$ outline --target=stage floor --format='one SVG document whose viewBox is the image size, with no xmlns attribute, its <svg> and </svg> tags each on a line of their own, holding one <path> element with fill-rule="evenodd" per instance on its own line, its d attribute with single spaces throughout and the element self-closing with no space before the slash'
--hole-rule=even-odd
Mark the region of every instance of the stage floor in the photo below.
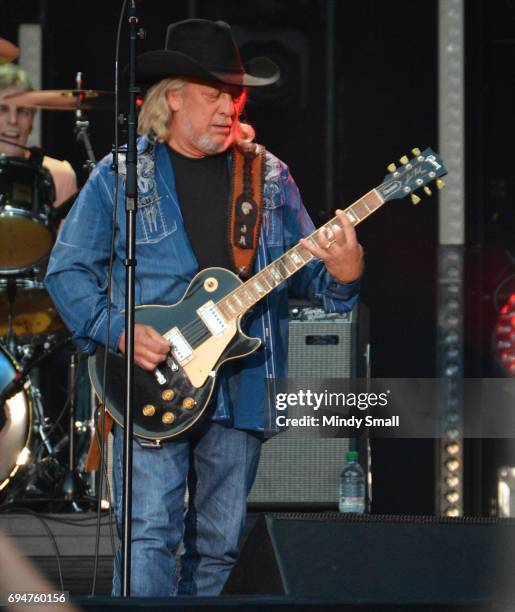
<svg viewBox="0 0 515 612">
<path fill-rule="evenodd" d="M 369 515 L 340 515 L 333 513 L 279 513 L 266 515 L 275 521 L 272 531 L 274 551 L 285 576 L 289 568 L 297 574 L 302 571 L 300 555 L 290 553 L 300 546 L 306 548 L 304 558 L 314 577 L 319 570 L 320 585 L 339 562 L 338 576 L 350 578 L 352 573 L 346 563 L 357 569 L 365 582 L 376 572 L 378 581 L 382 583 L 389 567 L 399 568 L 399 583 L 392 594 L 365 604 L 371 592 L 370 584 L 364 584 L 360 598 L 350 597 L 331 589 L 314 590 L 312 596 L 286 590 L 282 596 L 268 594 L 267 567 L 258 553 L 263 544 L 256 522 L 257 514 L 249 513 L 244 546 L 239 563 L 244 565 L 244 575 L 248 573 L 252 563 L 257 564 L 256 574 L 264 584 L 259 595 L 246 595 L 260 590 L 231 591 L 236 594 L 212 598 L 178 598 L 151 601 L 151 610 L 203 606 L 215 609 L 311 609 L 427 611 L 478 610 L 515 611 L 515 593 L 512 588 L 491 598 L 474 592 L 474 583 L 463 588 L 466 596 L 457 598 L 457 604 L 449 605 L 455 597 L 442 601 L 445 580 L 441 573 L 449 556 L 458 555 L 452 583 L 469 567 L 478 569 L 480 578 L 487 569 L 485 553 L 468 537 L 480 532 L 487 536 L 501 533 L 509 536 L 503 556 L 495 559 L 499 564 L 489 570 L 492 576 L 513 575 L 514 556 L 507 554 L 513 549 L 515 520 L 507 519 L 501 521 L 471 517 L 456 519 L 441 519 L 436 517 Z M 95 597 L 91 598 L 94 572 L 97 517 L 93 512 L 44 514 L 14 508 L 8 512 L 0 512 L 0 529 L 12 537 L 18 547 L 55 586 L 56 590 L 68 591 L 83 609 L 115 609 L 129 606 L 148 607 L 150 601 L 139 599 L 129 601 L 109 597 L 111 590 L 113 555 L 118 542 L 113 518 L 107 512 L 101 515 Z M 427 599 L 418 597 L 408 606 L 401 600 L 411 570 L 428 585 L 433 572 L 441 588 L 428 589 Z M 333 540 L 344 548 L 332 566 L 329 544 L 323 538 L 325 531 L 331 532 Z M 404 571 L 400 571 L 411 555 L 416 559 L 420 556 L 427 570 L 419 577 L 414 562 Z M 288 546 L 282 541 L 288 528 L 293 532 Z M 402 546 L 402 533 L 409 536 Z"/>
</svg>

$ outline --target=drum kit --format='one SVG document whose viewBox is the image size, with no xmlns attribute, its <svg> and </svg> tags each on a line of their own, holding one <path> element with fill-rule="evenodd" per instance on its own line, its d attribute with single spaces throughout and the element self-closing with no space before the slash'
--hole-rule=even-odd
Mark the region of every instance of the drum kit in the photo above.
<svg viewBox="0 0 515 612">
<path fill-rule="evenodd" d="M 55 209 L 52 205 L 55 198 L 54 184 L 51 174 L 42 164 L 43 156 L 39 149 L 25 147 L 0 137 L 0 149 L 3 142 L 20 148 L 25 156 L 10 157 L 0 153 L 0 505 L 44 500 L 53 502 L 66 501 L 76 510 L 82 509 L 81 500 L 95 501 L 95 480 L 83 471 L 90 438 L 93 434 L 95 402 L 87 384 L 78 385 L 78 356 L 71 344 L 69 335 L 43 283 L 43 277 L 49 255 L 56 238 L 58 223 L 75 198 Z M 88 133 L 88 123 L 81 111 L 112 108 L 109 92 L 83 90 L 79 75 L 76 90 L 29 91 L 4 97 L 3 102 L 35 109 L 75 111 L 77 136 L 85 146 L 90 167 L 94 160 Z M 40 369 L 53 356 L 64 353 L 67 346 L 67 398 L 63 407 L 47 406 L 42 392 Z M 0 64 L 12 61 L 18 56 L 18 48 L 0 37 Z M 87 394 L 85 414 L 76 416 L 77 399 L 81 392 Z"/>
</svg>

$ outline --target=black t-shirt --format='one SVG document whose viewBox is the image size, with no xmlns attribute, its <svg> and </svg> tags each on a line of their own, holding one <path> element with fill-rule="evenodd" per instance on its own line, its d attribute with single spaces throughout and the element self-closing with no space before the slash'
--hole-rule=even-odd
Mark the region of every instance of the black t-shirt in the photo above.
<svg viewBox="0 0 515 612">
<path fill-rule="evenodd" d="M 228 242 L 229 174 L 227 162 L 227 152 L 198 159 L 186 157 L 167 146 L 173 167 L 178 197 L 186 232 L 189 238 L 200 269 L 215 266 L 231 269 L 231 262 L 228 250 Z"/>
</svg>

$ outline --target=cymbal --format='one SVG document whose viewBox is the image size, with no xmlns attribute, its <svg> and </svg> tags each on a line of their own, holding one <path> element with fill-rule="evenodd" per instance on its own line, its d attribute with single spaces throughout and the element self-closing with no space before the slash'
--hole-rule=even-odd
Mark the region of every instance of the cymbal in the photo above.
<svg viewBox="0 0 515 612">
<path fill-rule="evenodd" d="M 19 55 L 19 50 L 16 46 L 5 39 L 0 38 L 0 64 L 8 63 L 14 61 Z"/>
<path fill-rule="evenodd" d="M 75 89 L 73 90 L 41 90 L 27 91 L 9 96 L 5 96 L 4 100 L 19 106 L 48 110 L 73 111 L 77 109 L 77 102 L 80 97 L 80 110 L 111 110 L 114 106 L 114 93 L 109 91 L 91 90 Z"/>
</svg>

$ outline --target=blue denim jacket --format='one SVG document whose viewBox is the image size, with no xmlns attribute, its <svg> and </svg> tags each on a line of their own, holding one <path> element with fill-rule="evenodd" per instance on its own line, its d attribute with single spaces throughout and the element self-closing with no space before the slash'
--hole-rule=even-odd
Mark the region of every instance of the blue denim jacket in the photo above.
<svg viewBox="0 0 515 612">
<path fill-rule="evenodd" d="M 113 213 L 114 176 L 111 156 L 107 156 L 97 165 L 68 215 L 51 254 L 45 281 L 49 292 L 79 348 L 86 353 L 93 353 L 97 343 L 106 343 L 107 303 L 106 288 Z M 313 260 L 260 302 L 247 317 L 243 328 L 249 336 L 261 337 L 265 348 L 241 360 L 225 364 L 222 369 L 212 418 L 229 421 L 234 427 L 263 431 L 273 430 L 274 417 L 264 407 L 265 378 L 278 378 L 287 376 L 288 290 L 293 297 L 307 298 L 319 303 L 329 312 L 350 311 L 357 299 L 359 282 L 343 285 L 331 278 L 321 260 Z M 138 209 L 136 223 L 136 304 L 173 304 L 180 299 L 199 268 L 184 226 L 176 192 L 172 165 L 165 146 L 141 138 L 138 142 Z M 255 272 L 261 269 L 313 231 L 314 227 L 302 203 L 299 192 L 285 164 L 267 151 L 265 171 L 263 219 Z M 124 326 L 125 249 L 124 160 L 122 155 L 120 167 L 121 180 L 116 211 L 115 255 L 113 265 L 109 346 L 116 348 Z"/>
</svg>

